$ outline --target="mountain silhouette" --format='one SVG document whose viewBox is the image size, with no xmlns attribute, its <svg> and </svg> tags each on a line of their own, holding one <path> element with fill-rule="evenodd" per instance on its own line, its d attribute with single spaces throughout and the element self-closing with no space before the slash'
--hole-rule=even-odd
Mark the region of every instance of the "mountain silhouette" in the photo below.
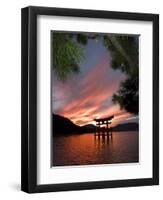
<svg viewBox="0 0 163 200">
<path fill-rule="evenodd" d="M 75 133 L 80 127 L 76 125 L 70 120 L 68 118 L 62 117 L 63 116 L 53 114 L 53 133 Z"/>
<path fill-rule="evenodd" d="M 138 123 L 127 123 L 123 124 L 119 124 L 114 127 L 113 126 L 113 131 L 138 131 L 139 128 Z"/>
<path fill-rule="evenodd" d="M 52 120 L 53 130 L 53 135 L 68 134 L 74 134 L 89 133 L 93 133 L 98 130 L 96 126 L 92 124 L 88 124 L 83 126 L 79 126 L 73 123 L 72 121 L 65 117 L 59 115 L 53 114 Z M 138 123 L 128 123 L 124 124 L 119 124 L 114 127 L 113 126 L 113 131 L 137 131 L 138 129 Z M 104 130 L 106 128 L 101 128 L 102 131 L 102 129 Z"/>
</svg>

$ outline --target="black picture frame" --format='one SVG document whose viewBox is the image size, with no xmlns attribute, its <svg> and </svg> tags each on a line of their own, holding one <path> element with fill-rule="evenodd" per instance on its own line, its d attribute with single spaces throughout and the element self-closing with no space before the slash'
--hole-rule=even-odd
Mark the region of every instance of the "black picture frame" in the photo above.
<svg viewBox="0 0 163 200">
<path fill-rule="evenodd" d="M 159 184 L 159 14 L 153 14 L 133 13 L 123 12 L 103 11 L 93 10 L 71 9 L 60 8 L 39 7 L 31 6 L 22 9 L 21 16 L 22 19 L 21 24 L 21 66 L 22 70 L 21 93 L 22 102 L 21 107 L 21 190 L 30 193 L 75 190 L 108 188 L 136 186 L 157 185 Z M 37 185 L 37 114 L 37 15 L 53 15 L 60 16 L 83 17 L 91 18 L 114 19 L 132 20 L 145 21 L 149 21 L 153 22 L 153 178 L 146 178 L 122 180 L 88 182 L 55 184 Z"/>
</svg>

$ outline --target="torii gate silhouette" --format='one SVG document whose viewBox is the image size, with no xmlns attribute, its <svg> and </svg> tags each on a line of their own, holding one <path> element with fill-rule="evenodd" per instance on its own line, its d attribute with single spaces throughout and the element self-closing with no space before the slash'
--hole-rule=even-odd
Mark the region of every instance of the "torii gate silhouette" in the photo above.
<svg viewBox="0 0 163 200">
<path fill-rule="evenodd" d="M 109 128 L 109 124 L 111 124 L 111 121 L 114 117 L 114 115 L 104 118 L 98 119 L 94 119 L 94 120 L 96 123 L 97 129 L 95 133 L 95 137 L 96 135 L 100 137 L 101 134 L 104 138 L 106 134 L 109 138 L 109 134 L 112 138 L 112 129 L 111 125 Z M 105 129 L 102 130 L 100 126 L 102 125 L 106 125 Z"/>
</svg>

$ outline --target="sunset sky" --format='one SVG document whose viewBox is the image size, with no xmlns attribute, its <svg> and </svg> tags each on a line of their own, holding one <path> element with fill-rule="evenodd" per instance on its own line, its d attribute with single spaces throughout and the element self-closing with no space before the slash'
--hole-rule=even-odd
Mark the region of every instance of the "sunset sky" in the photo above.
<svg viewBox="0 0 163 200">
<path fill-rule="evenodd" d="M 112 96 L 119 88 L 120 82 L 126 79 L 126 75 L 119 70 L 113 70 L 111 67 L 111 58 L 107 49 L 105 48 L 101 39 L 97 41 L 89 39 L 88 43 L 85 47 L 85 57 L 84 61 L 80 64 L 80 72 L 77 74 L 72 74 L 67 81 L 63 82 L 58 79 L 52 70 L 52 112 L 68 118 L 76 124 L 81 126 L 87 124 L 95 124 L 93 119 L 106 117 L 110 115 L 114 115 L 113 124 L 122 123 L 133 122 L 137 122 L 139 118 L 128 113 L 124 110 L 121 110 L 118 104 L 113 104 L 112 100 Z"/>
</svg>

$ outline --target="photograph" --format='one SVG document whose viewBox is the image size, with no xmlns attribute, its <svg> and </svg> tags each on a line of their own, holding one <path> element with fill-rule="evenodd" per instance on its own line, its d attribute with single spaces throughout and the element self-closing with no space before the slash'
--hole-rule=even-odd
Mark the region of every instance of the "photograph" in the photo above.
<svg viewBox="0 0 163 200">
<path fill-rule="evenodd" d="M 51 167 L 73 166 L 111 164 L 139 163 L 139 35 L 129 34 L 104 33 L 71 32 L 61 31 L 57 31 L 51 30 L 51 98 Z"/>
<path fill-rule="evenodd" d="M 98 189 L 124 187 L 159 185 L 159 14 L 128 12 L 101 10 L 74 9 L 50 7 L 29 6 L 21 9 L 21 42 L 21 129 L 21 190 L 30 193 L 53 192 L 61 191 Z"/>
</svg>

